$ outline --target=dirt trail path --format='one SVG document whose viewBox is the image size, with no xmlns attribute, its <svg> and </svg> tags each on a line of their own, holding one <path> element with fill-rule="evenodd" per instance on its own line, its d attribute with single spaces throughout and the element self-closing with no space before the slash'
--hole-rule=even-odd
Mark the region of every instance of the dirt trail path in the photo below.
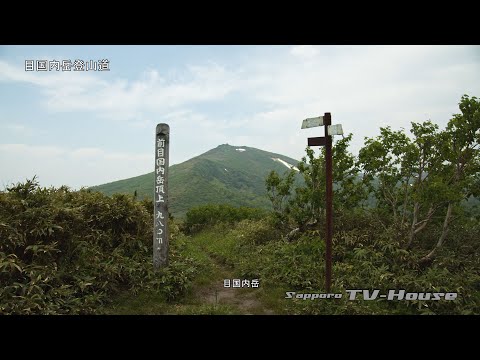
<svg viewBox="0 0 480 360">
<path fill-rule="evenodd" d="M 157 315 L 228 315 L 232 314 L 239 315 L 272 315 L 280 311 L 274 306 L 267 305 L 270 301 L 266 300 L 268 295 L 261 282 L 258 288 L 242 288 L 224 287 L 224 279 L 232 280 L 240 278 L 234 268 L 226 264 L 223 259 L 208 251 L 206 245 L 194 237 L 189 244 L 190 248 L 202 265 L 200 272 L 193 281 L 191 288 L 183 297 L 174 302 L 169 302 L 161 295 L 154 292 L 147 292 L 134 295 L 128 292 L 117 298 L 113 303 L 102 310 L 107 314 L 120 314 L 125 315 L 134 314 Z"/>
<path fill-rule="evenodd" d="M 224 287 L 224 279 L 228 279 L 233 280 L 234 276 L 234 269 L 229 268 L 225 265 L 223 265 L 213 257 L 209 256 L 212 261 L 212 266 L 216 269 L 213 272 L 214 276 L 211 278 L 211 282 L 207 284 L 195 285 L 192 292 L 195 300 L 202 304 L 216 306 L 226 306 L 234 310 L 235 313 L 248 315 L 261 314 L 266 314 L 270 315 L 274 314 L 273 310 L 266 308 L 264 304 L 260 301 L 259 288 L 242 288 Z"/>
</svg>

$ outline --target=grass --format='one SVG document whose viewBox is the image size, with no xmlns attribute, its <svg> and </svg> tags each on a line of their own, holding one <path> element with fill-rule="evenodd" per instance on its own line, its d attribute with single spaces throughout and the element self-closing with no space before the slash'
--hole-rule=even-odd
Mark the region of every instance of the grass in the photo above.
<svg viewBox="0 0 480 360">
<path fill-rule="evenodd" d="M 100 310 L 100 313 L 107 315 L 145 315 L 162 314 L 166 313 L 171 306 L 167 303 L 165 298 L 161 294 L 157 294 L 153 292 L 146 292 L 135 295 L 129 293 L 124 293 L 118 296 L 113 303 Z"/>
<path fill-rule="evenodd" d="M 478 313 L 478 292 L 475 288 L 475 274 L 466 279 L 453 263 L 450 270 L 444 267 L 449 264 L 438 264 L 421 273 L 414 269 L 405 268 L 403 264 L 409 264 L 409 259 L 395 247 L 384 248 L 384 239 L 373 236 L 369 239 L 359 239 L 349 232 L 341 235 L 336 244 L 336 253 L 346 255 L 335 262 L 333 270 L 335 275 L 331 293 L 336 293 L 348 289 L 384 288 L 390 282 L 392 288 L 402 288 L 420 291 L 434 287 L 456 290 L 465 296 L 465 305 L 450 303 L 431 303 L 426 311 L 420 304 L 378 301 L 373 302 L 351 301 L 347 299 L 308 301 L 297 299 L 285 299 L 285 292 L 290 291 L 315 293 L 324 292 L 323 242 L 312 232 L 292 242 L 283 241 L 275 236 L 267 238 L 261 221 L 245 221 L 233 226 L 217 225 L 193 236 L 180 236 L 176 241 L 182 242 L 181 254 L 195 259 L 200 267 L 192 285 L 184 296 L 176 302 L 168 302 L 157 294 L 147 293 L 136 296 L 126 294 L 117 300 L 107 313 L 126 314 L 198 314 L 202 315 L 231 314 L 413 314 L 436 313 L 440 314 L 467 313 Z M 223 288 L 223 279 L 255 279 L 260 279 L 260 288 Z"/>
<path fill-rule="evenodd" d="M 193 258 L 199 265 L 199 271 L 192 285 L 181 299 L 170 303 L 161 295 L 151 291 L 138 294 L 124 293 L 117 297 L 113 303 L 105 307 L 101 312 L 107 314 L 132 315 L 130 314 L 147 315 L 159 314 L 170 315 L 227 315 L 284 313 L 284 303 L 278 300 L 284 297 L 283 289 L 270 286 L 265 286 L 261 283 L 259 288 L 224 288 L 223 283 L 224 279 L 243 279 L 239 271 L 235 266 L 238 259 L 238 249 L 236 244 L 238 240 L 228 227 L 219 225 L 193 236 L 180 235 L 176 240 L 183 256 Z"/>
</svg>

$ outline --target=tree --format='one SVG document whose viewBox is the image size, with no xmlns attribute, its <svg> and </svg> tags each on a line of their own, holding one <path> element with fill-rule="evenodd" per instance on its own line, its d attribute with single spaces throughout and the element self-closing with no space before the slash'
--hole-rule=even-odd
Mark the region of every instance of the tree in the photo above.
<svg viewBox="0 0 480 360">
<path fill-rule="evenodd" d="M 332 147 L 333 167 L 333 182 L 334 192 L 333 197 L 335 213 L 347 209 L 352 209 L 363 203 L 367 199 L 368 195 L 367 189 L 360 179 L 360 169 L 356 157 L 347 150 L 352 139 L 352 133 L 335 142 L 335 146 Z M 325 158 L 325 149 L 322 147 L 322 157 Z"/>
<path fill-rule="evenodd" d="M 404 219 L 409 198 L 409 185 L 412 177 L 411 170 L 411 152 L 412 144 L 410 140 L 403 130 L 396 131 L 392 131 L 390 127 L 382 127 L 380 130 L 380 135 L 374 138 L 365 138 L 365 145 L 359 150 L 359 160 L 358 164 L 363 173 L 363 179 L 370 192 L 374 194 L 377 204 L 377 208 L 383 211 L 384 215 L 391 215 L 394 224 L 401 229 L 405 227 Z"/>
<path fill-rule="evenodd" d="M 461 201 L 468 198 L 471 195 L 476 195 L 478 190 L 478 178 L 480 170 L 480 101 L 475 97 L 470 98 L 468 95 L 463 95 L 458 106 L 462 114 L 454 114 L 452 118 L 448 123 L 447 127 L 439 144 L 442 154 L 443 161 L 440 167 L 440 173 L 445 186 L 443 195 L 447 203 L 447 207 L 445 215 L 441 234 L 434 247 L 422 260 L 428 260 L 433 257 L 437 249 L 441 247 L 447 237 L 454 208 L 458 207 Z"/>
<path fill-rule="evenodd" d="M 411 133 L 415 136 L 410 146 L 406 147 L 407 153 L 402 166 L 410 175 L 413 180 L 412 184 L 406 184 L 405 200 L 404 205 L 406 209 L 408 203 L 407 196 L 411 196 L 411 223 L 408 237 L 407 248 L 411 247 L 416 235 L 426 227 L 442 203 L 443 184 L 441 180 L 440 166 L 442 159 L 440 148 L 437 145 L 443 141 L 444 136 L 443 132 L 439 132 L 439 126 L 429 121 L 421 123 L 412 123 Z M 407 193 L 410 188 L 410 194 Z M 405 217 L 406 211 L 403 212 Z"/>
<path fill-rule="evenodd" d="M 321 149 L 319 156 L 315 157 L 314 150 L 307 146 L 306 154 L 298 165 L 299 173 L 303 176 L 304 185 L 293 189 L 294 172 L 292 171 L 282 178 L 272 170 L 266 182 L 267 190 L 274 209 L 281 217 L 284 224 L 292 223 L 295 233 L 315 226 L 324 215 L 325 205 L 325 184 L 326 180 L 325 167 L 325 148 Z M 352 138 L 352 133 L 336 142 L 332 149 L 333 165 L 334 205 L 337 212 L 357 206 L 361 200 L 365 199 L 367 194 L 359 179 L 355 156 L 348 152 L 348 147 Z"/>
<path fill-rule="evenodd" d="M 285 213 L 287 205 L 287 198 L 291 195 L 292 191 L 292 186 L 294 182 L 295 178 L 295 172 L 292 168 L 289 172 L 287 172 L 285 177 L 280 177 L 276 171 L 272 170 L 267 177 L 265 181 L 267 192 L 267 196 L 271 202 L 274 211 L 281 223 L 285 223 Z"/>
</svg>

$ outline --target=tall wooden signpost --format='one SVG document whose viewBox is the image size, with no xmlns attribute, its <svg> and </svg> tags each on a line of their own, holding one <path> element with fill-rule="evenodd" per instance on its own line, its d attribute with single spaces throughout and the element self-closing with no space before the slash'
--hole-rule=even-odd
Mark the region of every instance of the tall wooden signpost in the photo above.
<svg viewBox="0 0 480 360">
<path fill-rule="evenodd" d="M 326 273 L 325 271 L 326 282 L 325 286 L 328 293 L 331 287 L 332 269 L 332 250 L 333 228 L 333 173 L 332 150 L 332 139 L 333 135 L 343 135 L 343 130 L 340 124 L 331 126 L 331 113 L 325 113 L 324 116 L 313 118 L 308 118 L 302 121 L 302 129 L 325 125 L 324 137 L 308 138 L 308 146 L 325 146 L 326 152 L 325 151 L 326 175 L 326 256 L 325 260 L 326 266 Z"/>
<path fill-rule="evenodd" d="M 169 243 L 168 220 L 168 175 L 170 129 L 168 124 L 161 123 L 156 126 L 155 145 L 155 170 L 154 193 L 154 223 L 153 246 L 153 264 L 155 270 L 168 265 L 168 251 Z"/>
</svg>

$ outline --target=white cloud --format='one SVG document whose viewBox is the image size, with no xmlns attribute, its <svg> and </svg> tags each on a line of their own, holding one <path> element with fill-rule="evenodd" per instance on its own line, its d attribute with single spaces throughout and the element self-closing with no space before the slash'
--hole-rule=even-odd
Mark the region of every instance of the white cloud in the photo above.
<svg viewBox="0 0 480 360">
<path fill-rule="evenodd" d="M 66 92 L 70 94 L 80 93 L 94 86 L 105 84 L 105 82 L 94 76 L 83 72 L 77 72 L 73 71 L 67 72 L 49 72 L 45 73 L 41 72 L 35 72 L 25 71 L 25 68 L 12 65 L 3 60 L 0 60 L 0 81 L 24 82 L 39 86 L 50 91 L 48 94 L 53 95 L 59 92 Z"/>
<path fill-rule="evenodd" d="M 77 189 L 83 186 L 91 186 L 140 175 L 152 171 L 154 164 L 153 154 L 144 154 L 108 152 L 98 148 L 89 148 L 69 149 L 53 146 L 34 146 L 26 144 L 0 144 L 0 166 L 3 174 L 7 174 L 9 179 L 2 177 L 3 182 L 15 183 L 37 175 L 41 185 L 46 186 L 52 185 L 56 186 L 67 185 Z"/>
<path fill-rule="evenodd" d="M 82 148 L 74 150 L 69 154 L 74 158 L 77 159 L 82 159 L 95 158 L 103 155 L 104 151 L 98 148 Z"/>
<path fill-rule="evenodd" d="M 16 122 L 10 121 L 12 122 L 4 122 L 2 125 L 0 122 L 0 129 L 2 132 L 5 131 L 11 136 L 23 137 L 23 138 L 27 137 L 40 136 L 46 136 L 49 132 L 44 129 L 40 129 L 32 127 L 33 126 L 26 125 L 20 122 Z"/>
<path fill-rule="evenodd" d="M 291 54 L 302 58 L 311 58 L 316 56 L 319 52 L 319 51 L 318 47 L 311 45 L 296 45 L 298 46 L 293 46 L 290 51 Z"/>
<path fill-rule="evenodd" d="M 380 126 L 390 125 L 394 128 L 409 128 L 410 122 L 431 119 L 443 126 L 458 109 L 457 104 L 462 94 L 478 95 L 478 85 L 480 81 L 480 67 L 475 53 L 480 47 L 464 46 L 451 47 L 445 46 L 398 46 L 332 47 L 326 46 L 308 61 L 293 62 L 279 59 L 275 61 L 260 60 L 250 65 L 249 71 L 260 76 L 250 89 L 256 99 L 269 105 L 273 110 L 260 112 L 243 120 L 242 125 L 250 129 L 251 136 L 240 135 L 234 136 L 247 142 L 234 141 L 238 144 L 247 145 L 268 149 L 297 158 L 303 155 L 307 137 L 320 136 L 319 129 L 299 130 L 302 119 L 331 112 L 334 123 L 342 123 L 346 134 L 354 133 L 353 152 L 358 150 L 365 136 L 376 136 Z M 308 54 L 310 47 L 292 47 L 289 53 Z"/>
<path fill-rule="evenodd" d="M 137 80 L 117 79 L 108 82 L 97 75 L 76 72 L 42 73 L 26 72 L 21 68 L 0 60 L 0 81 L 21 81 L 39 86 L 47 97 L 47 107 L 54 111 L 90 111 L 98 115 L 114 119 L 138 119 L 142 114 L 152 112 L 160 116 L 181 112 L 197 103 L 220 102 L 228 95 L 236 92 L 240 97 L 249 98 L 279 110 L 294 106 L 300 109 L 315 103 L 319 111 L 367 111 L 374 109 L 388 113 L 396 106 L 406 107 L 416 102 L 442 104 L 444 100 L 457 101 L 458 88 L 463 87 L 465 92 L 476 91 L 480 74 L 478 61 L 473 58 L 474 46 L 319 46 L 302 45 L 288 48 L 288 52 L 300 61 L 293 61 L 287 56 L 275 58 L 255 58 L 232 70 L 215 62 L 199 65 L 190 65 L 162 75 L 155 69 L 146 70 Z"/>
<path fill-rule="evenodd" d="M 70 112 L 79 111 L 92 111 L 102 116 L 114 119 L 135 119 L 140 112 L 153 111 L 162 113 L 174 111 L 183 105 L 216 100 L 220 100 L 236 88 L 239 79 L 236 74 L 215 63 L 188 66 L 183 72 L 174 74 L 169 77 L 161 77 L 157 70 L 149 70 L 143 73 L 140 80 L 117 79 L 109 82 L 94 75 L 86 74 L 82 72 L 69 72 L 49 73 L 27 72 L 22 68 L 11 65 L 5 61 L 0 60 L 0 81 L 23 82 L 38 86 L 47 98 L 47 106 L 49 110 Z"/>
<path fill-rule="evenodd" d="M 23 154 L 29 156 L 43 157 L 54 156 L 62 155 L 64 151 L 60 148 L 55 146 L 35 146 L 24 144 L 0 144 L 0 150 L 3 155 L 11 154 L 12 158 L 17 154 Z"/>
<path fill-rule="evenodd" d="M 23 132 L 27 130 L 27 127 L 23 125 L 19 124 L 10 124 L 6 126 L 9 129 L 15 132 Z"/>
<path fill-rule="evenodd" d="M 467 59 L 473 59 L 471 46 L 457 47 L 433 46 L 400 46 L 332 47 L 321 47 L 329 55 L 316 58 L 309 63 L 280 61 L 260 63 L 253 65 L 252 72 L 261 72 L 265 80 L 255 91 L 256 98 L 274 104 L 279 107 L 294 105 L 301 108 L 305 103 L 315 102 L 331 109 L 336 107 L 342 110 L 360 110 L 377 108 L 387 111 L 397 104 L 419 99 L 425 102 L 438 101 L 439 94 L 444 98 L 451 95 L 455 88 L 464 87 L 464 91 L 472 91 L 478 88 L 477 84 L 480 76 L 479 63 Z M 459 101 L 455 96 L 453 101 Z"/>
<path fill-rule="evenodd" d="M 90 112 L 92 116 L 120 120 L 128 120 L 133 129 L 145 129 L 145 141 L 151 141 L 154 127 L 157 122 L 168 122 L 171 126 L 171 164 L 181 162 L 224 143 L 251 146 L 299 159 L 303 156 L 308 137 L 321 136 L 322 128 L 300 130 L 301 119 L 331 112 L 333 123 L 342 123 L 345 134 L 354 133 L 352 152 L 358 151 L 365 136 L 376 136 L 380 126 L 390 125 L 394 128 L 409 127 L 410 122 L 430 119 L 443 126 L 458 109 L 457 103 L 464 93 L 479 96 L 480 71 L 479 46 L 294 46 L 275 51 L 276 56 L 261 55 L 249 57 L 235 68 L 218 62 L 196 63 L 167 72 L 152 68 L 145 71 L 137 78 L 107 80 L 97 75 L 82 73 L 29 73 L 0 59 L 0 82 L 21 82 L 34 85 L 41 90 L 50 111 L 67 112 Z M 28 162 L 20 147 L 9 149 L 17 151 L 33 169 L 42 169 L 46 177 L 63 176 L 62 181 L 77 184 L 81 180 L 90 185 L 141 174 L 151 171 L 150 155 L 107 151 L 100 148 L 84 148 L 79 144 L 76 150 L 62 149 L 63 153 L 36 159 L 38 163 Z M 223 109 L 211 112 L 205 107 L 198 111 L 198 105 L 206 104 Z M 72 159 L 83 171 L 72 170 L 69 178 Z M 126 169 L 122 161 L 141 165 Z M 17 167 L 24 169 L 21 174 L 28 173 L 26 166 L 19 161 Z M 37 151 L 54 151 L 41 147 Z M 8 161 L 1 158 L 0 167 Z M 22 131 L 19 124 L 15 131 Z"/>
</svg>

